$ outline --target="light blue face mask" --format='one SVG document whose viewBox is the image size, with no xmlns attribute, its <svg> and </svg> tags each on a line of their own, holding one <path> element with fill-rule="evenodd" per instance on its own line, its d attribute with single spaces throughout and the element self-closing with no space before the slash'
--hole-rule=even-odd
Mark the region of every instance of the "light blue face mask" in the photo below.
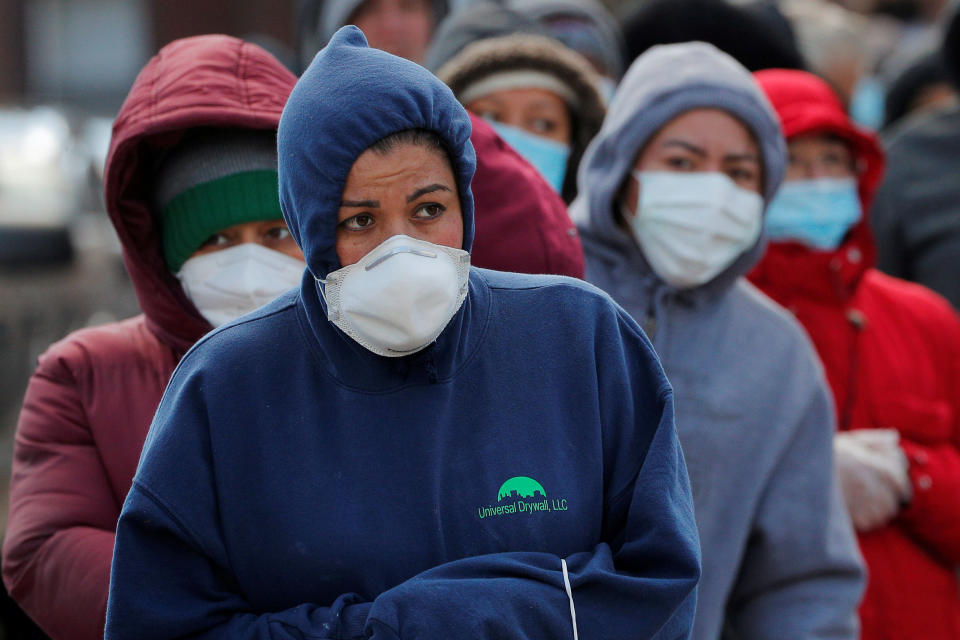
<svg viewBox="0 0 960 640">
<path fill-rule="evenodd" d="M 885 110 L 885 89 L 879 80 L 870 76 L 865 76 L 860 78 L 855 87 L 851 98 L 849 110 L 852 119 L 861 125 L 878 131 L 884 122 Z"/>
<path fill-rule="evenodd" d="M 821 179 L 788 181 L 784 183 L 769 206 L 764 224 L 767 235 L 771 240 L 798 241 L 818 250 L 830 250 L 838 248 L 848 231 L 861 220 L 862 211 L 856 181 L 851 178 L 838 179 Z"/>
<path fill-rule="evenodd" d="M 520 155 L 534 166 L 557 193 L 561 193 L 570 153 L 569 146 L 530 133 L 519 128 L 492 121 L 488 121 L 504 141 L 516 150 Z"/>
</svg>

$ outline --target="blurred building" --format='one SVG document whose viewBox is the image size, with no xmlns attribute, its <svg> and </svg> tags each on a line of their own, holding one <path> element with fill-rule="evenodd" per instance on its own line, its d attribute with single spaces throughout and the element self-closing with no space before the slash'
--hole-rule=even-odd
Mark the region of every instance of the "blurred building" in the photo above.
<svg viewBox="0 0 960 640">
<path fill-rule="evenodd" d="M 261 0 L 0 0 L 0 102 L 48 102 L 67 103 L 91 110 L 111 112 L 118 106 L 136 74 L 152 53 L 171 40 L 190 35 L 218 32 L 256 40 L 281 57 L 288 56 L 292 40 L 294 0 L 265 1 Z"/>
</svg>

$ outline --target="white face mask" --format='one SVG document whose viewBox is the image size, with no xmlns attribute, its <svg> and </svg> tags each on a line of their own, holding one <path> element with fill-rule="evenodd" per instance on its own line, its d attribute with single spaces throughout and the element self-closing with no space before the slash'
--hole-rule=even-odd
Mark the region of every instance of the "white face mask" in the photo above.
<svg viewBox="0 0 960 640">
<path fill-rule="evenodd" d="M 708 282 L 726 269 L 742 254 L 756 243 L 762 228 L 763 199 L 758 194 L 739 187 L 723 173 L 632 172 L 640 187 L 635 216 L 627 216 L 639 245 L 651 267 L 661 279 L 677 288 L 690 288 Z"/>
<path fill-rule="evenodd" d="M 287 290 L 299 285 L 305 266 L 305 262 L 255 243 L 245 243 L 240 245 L 202 255 L 189 258 L 177 274 L 186 295 L 210 324 L 217 327 L 241 316 L 269 302 Z"/>
<path fill-rule="evenodd" d="M 420 351 L 437 338 L 463 303 L 467 293 L 470 263 L 470 254 L 465 251 L 437 245 L 404 235 L 391 237 L 372 250 L 358 262 L 328 274 L 326 279 L 318 279 L 326 302 L 328 319 L 358 343 L 372 352 L 382 356 L 399 357 Z"/>
</svg>

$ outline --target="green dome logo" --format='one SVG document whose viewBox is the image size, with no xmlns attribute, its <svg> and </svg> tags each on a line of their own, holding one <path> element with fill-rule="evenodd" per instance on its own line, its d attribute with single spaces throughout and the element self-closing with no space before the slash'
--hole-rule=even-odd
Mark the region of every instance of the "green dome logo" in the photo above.
<svg viewBox="0 0 960 640">
<path fill-rule="evenodd" d="M 535 480 L 529 477 L 523 476 L 518 476 L 509 479 L 501 485 L 498 494 L 498 501 L 509 498 L 515 493 L 516 497 L 533 498 L 538 491 L 543 499 L 547 497 L 544 488 Z"/>
</svg>

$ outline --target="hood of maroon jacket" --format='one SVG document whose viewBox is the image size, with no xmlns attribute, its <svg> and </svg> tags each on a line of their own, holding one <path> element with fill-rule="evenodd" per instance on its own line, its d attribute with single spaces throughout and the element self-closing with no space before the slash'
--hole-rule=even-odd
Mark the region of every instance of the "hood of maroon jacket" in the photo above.
<svg viewBox="0 0 960 640">
<path fill-rule="evenodd" d="M 115 120 L 105 171 L 105 198 L 107 210 L 121 242 L 125 264 L 151 332 L 182 354 L 211 327 L 187 298 L 163 259 L 157 222 L 151 208 L 153 174 L 164 151 L 176 144 L 186 130 L 196 127 L 226 127 L 276 130 L 284 104 L 297 79 L 281 63 L 260 47 L 225 35 L 205 35 L 178 40 L 166 46 L 145 66 L 136 79 Z"/>
<path fill-rule="evenodd" d="M 488 269 L 535 274 L 552 274 L 582 278 L 584 273 L 584 256 L 577 231 L 561 198 L 533 167 L 502 140 L 487 122 L 471 114 L 473 129 L 471 137 L 477 156 L 477 166 L 472 184 L 475 206 L 475 236 L 471 252 L 471 264 Z"/>
<path fill-rule="evenodd" d="M 866 270 L 874 265 L 876 252 L 867 214 L 884 169 L 884 154 L 875 135 L 853 123 L 829 85 L 815 75 L 802 71 L 777 69 L 755 72 L 755 78 L 770 100 L 781 121 L 787 141 L 796 136 L 815 133 L 835 134 L 848 142 L 856 160 L 862 213 L 860 220 L 837 249 L 828 251 L 814 250 L 798 242 L 770 241 L 765 255 L 748 277 L 763 290 L 777 300 L 779 290 L 801 292 L 806 296 L 831 301 L 846 300 L 853 295 Z"/>
</svg>

